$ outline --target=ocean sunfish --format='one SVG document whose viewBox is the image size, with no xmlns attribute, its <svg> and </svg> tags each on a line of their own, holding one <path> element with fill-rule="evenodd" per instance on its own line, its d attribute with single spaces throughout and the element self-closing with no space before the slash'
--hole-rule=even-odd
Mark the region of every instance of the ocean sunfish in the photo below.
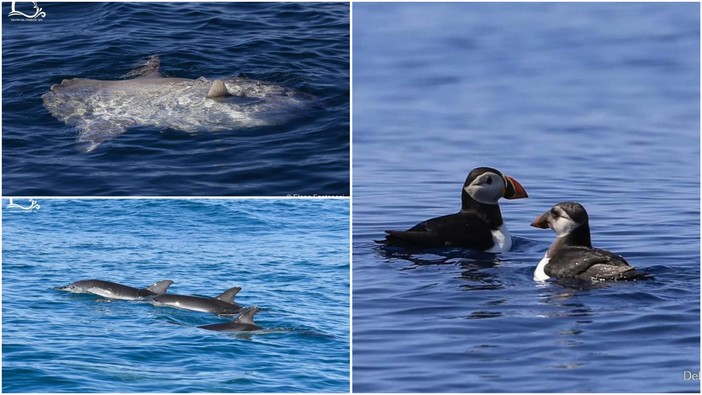
<svg viewBox="0 0 702 395">
<path fill-rule="evenodd" d="M 178 130 L 190 133 L 207 131 L 216 132 L 284 123 L 294 117 L 310 100 L 309 96 L 281 86 L 239 77 L 211 80 L 201 77 L 196 79 L 178 78 L 165 78 L 160 71 L 160 58 L 153 55 L 145 64 L 134 69 L 125 76 L 130 79 L 120 80 L 98 80 L 81 78 L 65 79 L 60 84 L 52 85 L 50 91 L 42 95 L 44 107 L 57 119 L 78 129 L 78 150 L 85 152 L 93 151 L 103 142 L 114 138 L 131 128 L 142 126 Z"/>
</svg>

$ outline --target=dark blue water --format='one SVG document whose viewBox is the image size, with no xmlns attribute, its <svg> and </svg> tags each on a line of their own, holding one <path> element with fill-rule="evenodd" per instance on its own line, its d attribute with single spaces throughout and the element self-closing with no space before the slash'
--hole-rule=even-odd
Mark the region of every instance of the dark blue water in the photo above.
<svg viewBox="0 0 702 395">
<path fill-rule="evenodd" d="M 7 199 L 3 200 L 3 309 L 3 392 L 349 392 L 349 200 L 39 200 L 40 209 L 29 212 L 7 208 Z M 85 278 L 98 278 L 141 287 L 166 278 L 174 281 L 168 292 L 214 296 L 235 285 L 243 288 L 236 298 L 238 303 L 261 308 L 254 321 L 266 329 L 246 335 L 204 331 L 195 326 L 228 321 L 215 315 L 161 307 L 142 302 L 108 301 L 96 296 L 55 291 L 51 288 Z M 29 206 L 28 201 L 15 198 L 14 203 Z"/>
<path fill-rule="evenodd" d="M 700 274 L 699 3 L 614 4 L 606 3 L 376 4 L 353 4 L 354 103 L 353 386 L 356 392 L 572 392 L 699 392 L 699 381 L 684 381 L 684 372 L 700 370 Z M 382 238 L 384 229 L 405 229 L 426 218 L 458 211 L 461 186 L 467 173 L 476 166 L 493 166 L 516 178 L 528 191 L 530 198 L 501 203 L 503 214 L 516 242 L 512 252 L 496 255 L 444 250 L 410 254 L 376 248 L 371 240 Z M 579 200 L 589 211 L 594 245 L 620 253 L 632 264 L 656 277 L 650 281 L 614 284 L 593 288 L 554 283 L 539 285 L 532 280 L 533 270 L 555 236 L 553 232 L 528 226 L 535 217 L 562 200 Z"/>
<path fill-rule="evenodd" d="M 8 16 L 11 2 L 2 3 L 3 30 L 3 194 L 19 196 L 71 195 L 76 196 L 115 195 L 199 196 L 242 195 L 349 195 L 349 4 L 340 3 L 39 3 L 46 15 L 40 22 L 12 22 Z M 281 124 L 219 131 L 192 133 L 146 126 L 134 128 L 87 154 L 76 150 L 77 129 L 54 118 L 42 105 L 41 97 L 51 86 L 69 78 L 122 79 L 135 66 L 151 55 L 160 55 L 163 75 L 193 79 L 204 76 L 210 79 L 238 76 L 283 86 L 313 98 L 312 103 L 293 118 Z"/>
</svg>

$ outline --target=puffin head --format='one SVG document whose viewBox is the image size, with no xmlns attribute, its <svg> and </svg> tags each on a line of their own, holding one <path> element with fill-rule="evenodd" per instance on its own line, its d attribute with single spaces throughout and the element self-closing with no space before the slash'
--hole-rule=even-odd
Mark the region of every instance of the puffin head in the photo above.
<svg viewBox="0 0 702 395">
<path fill-rule="evenodd" d="M 479 203 L 496 205 L 500 198 L 511 199 L 528 198 L 527 193 L 523 186 L 512 177 L 504 175 L 499 171 L 495 169 L 487 167 L 479 167 L 472 170 L 467 177 L 463 186 L 463 192 Z"/>
<path fill-rule="evenodd" d="M 532 222 L 531 226 L 544 229 L 549 228 L 553 229 L 556 233 L 558 237 L 562 237 L 571 233 L 576 229 L 585 226 L 589 226 L 589 220 L 588 215 L 583 206 L 576 202 L 562 202 L 555 205 L 548 211 L 544 213 Z"/>
</svg>

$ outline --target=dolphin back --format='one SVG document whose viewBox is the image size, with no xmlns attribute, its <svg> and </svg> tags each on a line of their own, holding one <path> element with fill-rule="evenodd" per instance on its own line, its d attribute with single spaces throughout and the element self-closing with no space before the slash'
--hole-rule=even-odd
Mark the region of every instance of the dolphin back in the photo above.
<svg viewBox="0 0 702 395">
<path fill-rule="evenodd" d="M 157 283 L 146 289 L 139 289 L 125 285 L 108 281 L 90 279 L 92 280 L 80 280 L 59 289 L 72 292 L 81 293 L 90 293 L 110 299 L 135 300 L 155 295 L 151 288 L 153 287 L 158 291 L 162 289 L 164 293 L 165 290 L 173 281 L 167 280 Z"/>
<path fill-rule="evenodd" d="M 253 316 L 261 309 L 258 307 L 249 307 L 244 309 L 243 309 L 239 316 L 234 320 L 226 323 L 205 325 L 197 327 L 203 329 L 215 331 L 255 331 L 264 329 L 253 322 Z"/>
</svg>

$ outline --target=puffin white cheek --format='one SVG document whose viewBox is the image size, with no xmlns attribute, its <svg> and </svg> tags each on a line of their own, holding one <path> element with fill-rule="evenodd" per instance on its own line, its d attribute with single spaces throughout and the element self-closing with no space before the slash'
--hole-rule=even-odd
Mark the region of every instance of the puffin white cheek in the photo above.
<svg viewBox="0 0 702 395">
<path fill-rule="evenodd" d="M 566 235 L 572 232 L 577 226 L 575 222 L 568 218 L 563 217 L 559 217 L 554 221 L 551 222 L 552 227 L 559 237 L 560 236 Z"/>
<path fill-rule="evenodd" d="M 465 192 L 475 200 L 481 203 L 488 204 L 497 204 L 498 200 L 503 194 L 500 187 L 495 185 L 489 185 L 485 184 L 477 185 L 472 184 L 464 188 Z"/>
</svg>

